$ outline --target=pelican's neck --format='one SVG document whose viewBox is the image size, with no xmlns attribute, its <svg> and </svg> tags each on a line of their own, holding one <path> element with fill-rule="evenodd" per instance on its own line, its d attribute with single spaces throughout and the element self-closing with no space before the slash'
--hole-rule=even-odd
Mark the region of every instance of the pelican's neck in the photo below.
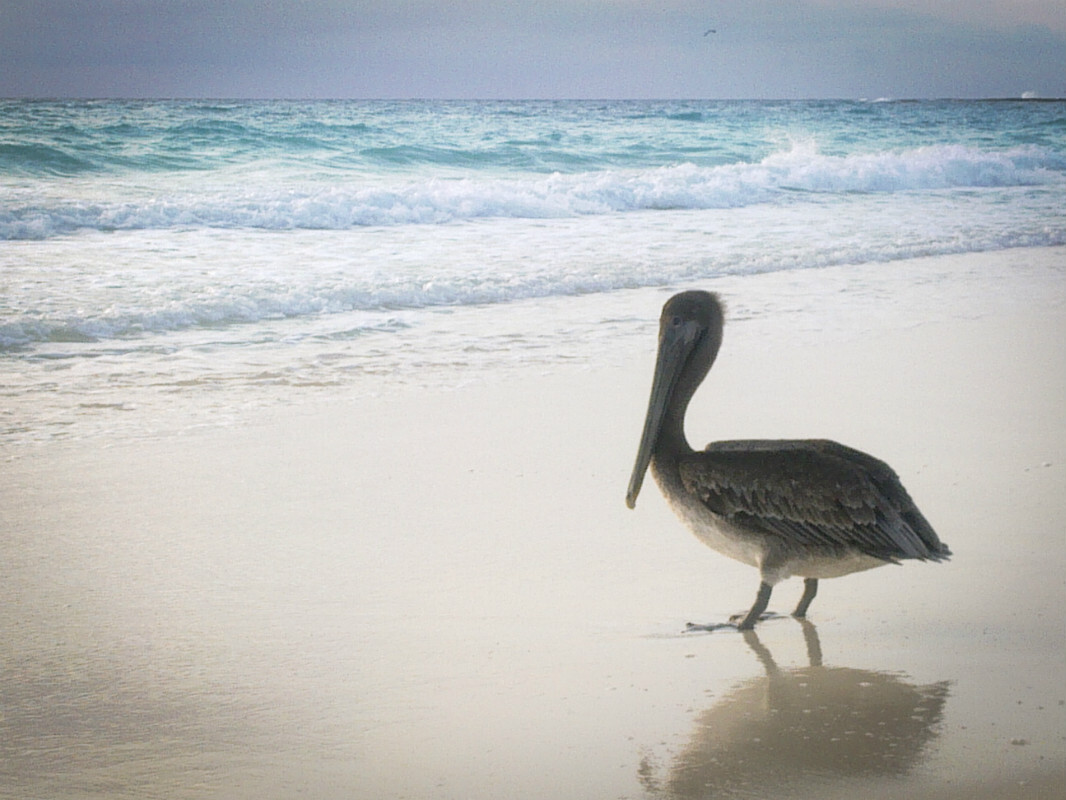
<svg viewBox="0 0 1066 800">
<path fill-rule="evenodd" d="M 668 413 L 663 421 L 663 426 L 659 436 L 657 451 L 665 453 L 675 453 L 679 455 L 687 455 L 693 451 L 689 444 L 689 439 L 684 437 L 684 413 L 688 406 L 688 402 L 675 412 Z"/>
<path fill-rule="evenodd" d="M 717 344 L 704 342 L 692 355 L 682 371 L 674 388 L 664 415 L 656 450 L 664 455 L 672 454 L 675 459 L 694 452 L 685 435 L 685 419 L 691 399 L 709 372 L 717 353 Z"/>
<path fill-rule="evenodd" d="M 694 452 L 687 440 L 684 429 L 684 420 L 690 397 L 678 397 L 665 414 L 653 456 L 661 463 L 673 463 L 681 458 Z"/>
</svg>

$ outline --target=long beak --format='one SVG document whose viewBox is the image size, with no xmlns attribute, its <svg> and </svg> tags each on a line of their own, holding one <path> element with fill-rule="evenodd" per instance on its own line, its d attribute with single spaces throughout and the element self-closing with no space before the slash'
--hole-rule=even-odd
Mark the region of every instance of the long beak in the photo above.
<svg viewBox="0 0 1066 800">
<path fill-rule="evenodd" d="M 693 347 L 699 336 L 698 325 L 688 322 L 676 329 L 667 327 L 660 336 L 659 348 L 647 413 L 635 463 L 627 491 L 626 504 L 630 509 L 634 508 L 639 493 L 677 383 Z"/>
</svg>

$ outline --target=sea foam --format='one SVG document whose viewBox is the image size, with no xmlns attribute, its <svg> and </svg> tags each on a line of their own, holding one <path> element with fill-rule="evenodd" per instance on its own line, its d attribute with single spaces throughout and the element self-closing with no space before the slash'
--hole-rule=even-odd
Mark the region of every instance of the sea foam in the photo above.
<svg viewBox="0 0 1066 800">
<path fill-rule="evenodd" d="M 753 163 L 738 163 L 708 167 L 682 163 L 649 169 L 619 169 L 513 177 L 431 177 L 414 180 L 366 181 L 343 175 L 324 185 L 259 183 L 252 181 L 238 191 L 231 188 L 234 177 L 213 177 L 177 193 L 160 183 L 155 192 L 137 186 L 138 200 L 115 199 L 122 185 L 109 184 L 107 195 L 63 199 L 33 198 L 25 191 L 8 196 L 0 209 L 0 239 L 44 239 L 85 230 L 107 231 L 212 228 L 280 230 L 305 229 L 344 230 L 352 227 L 440 224 L 491 218 L 542 219 L 639 211 L 736 208 L 766 203 L 802 203 L 802 194 L 888 193 L 967 188 L 994 188 L 1066 184 L 1066 159 L 1047 148 L 1032 145 L 991 152 L 964 145 L 940 145 L 899 152 L 860 153 L 844 156 L 824 155 L 811 146 L 797 145 Z"/>
</svg>

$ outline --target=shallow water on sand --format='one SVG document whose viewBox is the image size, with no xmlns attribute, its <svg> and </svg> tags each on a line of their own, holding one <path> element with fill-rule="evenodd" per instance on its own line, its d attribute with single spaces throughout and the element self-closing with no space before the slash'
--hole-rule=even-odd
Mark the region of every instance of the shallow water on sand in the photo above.
<svg viewBox="0 0 1066 800">
<path fill-rule="evenodd" d="M 52 441 L 165 437 L 202 428 L 232 425 L 265 410 L 356 395 L 374 396 L 416 387 L 448 391 L 470 383 L 494 383 L 506 376 L 625 365 L 653 350 L 658 308 L 675 286 L 554 298 L 539 298 L 458 309 L 421 310 L 415 320 L 396 310 L 376 316 L 380 330 L 338 335 L 339 315 L 314 323 L 277 321 L 260 344 L 243 341 L 246 333 L 217 329 L 206 343 L 203 330 L 169 334 L 166 347 L 91 343 L 57 345 L 57 353 L 7 361 L 0 384 L 6 403 L 0 410 L 0 448 L 10 458 Z M 850 340 L 901 327 L 1023 311 L 1054 295 L 1066 277 L 1062 248 L 1041 248 L 876 264 L 827 267 L 813 271 L 727 276 L 699 281 L 698 287 L 720 292 L 727 305 L 729 337 L 771 345 L 779 336 L 811 345 Z"/>
</svg>

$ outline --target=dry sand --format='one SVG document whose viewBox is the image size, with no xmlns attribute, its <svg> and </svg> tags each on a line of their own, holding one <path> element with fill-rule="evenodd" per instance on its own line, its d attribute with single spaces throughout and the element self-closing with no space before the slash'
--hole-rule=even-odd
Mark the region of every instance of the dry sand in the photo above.
<svg viewBox="0 0 1066 800">
<path fill-rule="evenodd" d="M 720 438 L 825 436 L 868 450 L 890 462 L 956 557 L 946 565 L 905 564 L 824 582 L 805 626 L 789 618 L 764 622 L 755 633 L 681 634 L 685 621 L 716 622 L 751 605 L 757 573 L 704 548 L 674 519 L 650 482 L 633 512 L 622 502 L 650 383 L 652 342 L 625 367 L 520 376 L 440 394 L 416 389 L 275 412 L 244 426 L 147 442 L 56 444 L 2 465 L 3 642 L 0 646 L 0 796 L 7 798 L 317 798 L 1062 797 L 1066 776 L 1066 313 L 1061 294 L 1027 316 L 1002 314 L 886 332 L 864 340 L 813 347 L 781 341 L 751 345 L 729 328 L 719 362 L 693 404 L 687 426 L 694 444 Z M 802 588 L 798 579 L 778 586 L 771 608 L 790 610 Z"/>
</svg>

